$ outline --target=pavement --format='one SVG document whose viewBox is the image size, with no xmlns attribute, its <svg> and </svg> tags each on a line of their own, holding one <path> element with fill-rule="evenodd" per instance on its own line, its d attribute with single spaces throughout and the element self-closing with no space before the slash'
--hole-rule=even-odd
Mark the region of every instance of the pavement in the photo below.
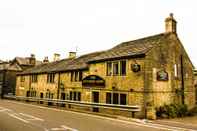
<svg viewBox="0 0 197 131">
<path fill-rule="evenodd" d="M 32 104 L 9 100 L 4 100 L 0 99 L 0 131 L 167 131 L 165 130 L 173 131 L 177 130 L 178 131 L 192 131 L 197 130 L 197 125 L 196 127 L 194 122 L 192 125 L 187 125 L 180 121 L 172 121 L 165 120 L 151 121 L 143 120 L 128 118 L 121 117 L 113 118 L 84 113 L 77 112 L 46 107 L 38 105 L 32 105 Z M 187 123 L 190 124 L 192 123 Z"/>
</svg>

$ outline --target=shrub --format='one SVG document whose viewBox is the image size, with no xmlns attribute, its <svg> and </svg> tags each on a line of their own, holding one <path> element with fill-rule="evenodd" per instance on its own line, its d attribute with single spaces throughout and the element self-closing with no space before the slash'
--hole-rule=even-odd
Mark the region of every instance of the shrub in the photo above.
<svg viewBox="0 0 197 131">
<path fill-rule="evenodd" d="M 166 105 L 166 104 L 160 107 L 156 108 L 156 113 L 157 117 L 162 118 L 169 118 L 182 117 L 188 115 L 188 110 L 187 105 L 183 104 L 174 104 Z M 196 110 L 197 112 L 197 107 Z"/>
</svg>

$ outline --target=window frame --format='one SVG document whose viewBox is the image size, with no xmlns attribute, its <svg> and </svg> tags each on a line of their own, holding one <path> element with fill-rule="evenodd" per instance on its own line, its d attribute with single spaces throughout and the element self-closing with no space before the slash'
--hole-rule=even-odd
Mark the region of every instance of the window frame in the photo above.
<svg viewBox="0 0 197 131">
<path fill-rule="evenodd" d="M 126 76 L 127 72 L 127 61 L 125 60 L 121 60 L 120 63 L 120 76 Z M 124 65 L 124 71 L 123 69 L 123 65 Z M 123 63 L 124 63 L 124 64 L 123 64 Z"/>
<path fill-rule="evenodd" d="M 105 103 L 108 104 L 123 105 L 127 105 L 128 99 L 128 97 L 126 93 L 116 92 L 106 92 L 106 97 L 105 101 L 106 99 Z M 124 95 L 125 97 L 124 98 L 120 97 Z M 109 100 L 108 96 L 109 94 L 110 98 Z M 116 101 L 115 98 L 115 94 L 116 96 Z"/>
<path fill-rule="evenodd" d="M 47 83 L 55 83 L 55 73 L 48 73 L 47 76 Z"/>
</svg>

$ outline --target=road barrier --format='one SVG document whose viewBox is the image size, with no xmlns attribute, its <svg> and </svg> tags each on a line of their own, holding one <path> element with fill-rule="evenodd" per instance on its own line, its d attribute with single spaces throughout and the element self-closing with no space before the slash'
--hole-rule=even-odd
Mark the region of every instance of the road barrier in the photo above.
<svg viewBox="0 0 197 131">
<path fill-rule="evenodd" d="M 65 104 L 81 106 L 86 107 L 103 108 L 111 109 L 116 110 L 127 111 L 132 112 L 132 113 L 141 111 L 141 110 L 140 106 L 136 105 L 133 106 L 129 105 L 120 105 L 112 104 L 100 103 L 96 103 L 80 101 L 65 100 L 57 99 L 50 99 L 42 98 L 30 97 L 16 96 L 4 95 L 4 97 L 5 99 L 20 100 L 36 102 L 45 102 L 57 104 Z"/>
</svg>

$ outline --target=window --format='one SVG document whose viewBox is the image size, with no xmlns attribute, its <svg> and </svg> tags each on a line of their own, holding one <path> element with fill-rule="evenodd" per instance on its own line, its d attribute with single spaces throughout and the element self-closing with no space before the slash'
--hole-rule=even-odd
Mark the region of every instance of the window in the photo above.
<svg viewBox="0 0 197 131">
<path fill-rule="evenodd" d="M 120 94 L 120 105 L 126 105 L 126 94 Z"/>
<path fill-rule="evenodd" d="M 106 103 L 109 104 L 113 104 L 126 105 L 127 103 L 127 95 L 122 93 L 113 93 L 107 92 L 106 95 Z"/>
<path fill-rule="evenodd" d="M 106 102 L 107 104 L 111 104 L 111 96 L 112 98 L 111 93 L 106 93 Z"/>
<path fill-rule="evenodd" d="M 75 71 L 75 81 L 78 81 L 78 73 L 79 72 Z"/>
<path fill-rule="evenodd" d="M 49 91 L 46 92 L 46 97 L 44 98 L 53 99 L 54 94 Z"/>
<path fill-rule="evenodd" d="M 75 101 L 81 101 L 81 92 L 75 91 L 70 91 L 70 94 L 69 99 Z"/>
<path fill-rule="evenodd" d="M 72 71 L 71 74 L 71 82 L 73 82 L 82 81 L 83 75 L 82 71 Z"/>
<path fill-rule="evenodd" d="M 81 101 L 81 92 L 78 92 L 77 99 L 79 101 Z"/>
<path fill-rule="evenodd" d="M 53 93 L 51 93 L 50 96 L 51 99 L 53 99 Z"/>
<path fill-rule="evenodd" d="M 114 75 L 118 75 L 122 76 L 126 75 L 126 60 L 121 60 L 123 61 L 119 61 L 107 62 L 106 67 L 107 65 L 106 71 L 106 75 L 109 76 Z"/>
<path fill-rule="evenodd" d="M 71 83 L 73 81 L 74 71 L 72 71 L 71 74 Z"/>
<path fill-rule="evenodd" d="M 79 71 L 79 81 L 82 81 L 83 76 L 82 71 Z"/>
<path fill-rule="evenodd" d="M 77 99 L 77 92 L 73 92 L 74 96 L 73 100 L 76 101 Z"/>
<path fill-rule="evenodd" d="M 36 93 L 37 93 L 35 89 L 31 88 L 28 92 L 27 90 L 27 97 L 36 97 Z"/>
<path fill-rule="evenodd" d="M 51 74 L 47 74 L 47 82 L 50 83 L 54 83 L 55 78 L 55 74 L 53 73 L 49 73 Z"/>
<path fill-rule="evenodd" d="M 31 74 L 31 82 L 35 83 L 36 81 L 37 83 L 37 74 L 33 74 L 32 76 Z"/>
<path fill-rule="evenodd" d="M 20 82 L 24 82 L 25 80 L 25 76 L 20 76 Z"/>
<path fill-rule="evenodd" d="M 70 100 L 74 99 L 72 97 L 72 91 L 71 91 L 69 96 Z"/>
<path fill-rule="evenodd" d="M 119 73 L 119 63 L 118 62 L 114 62 L 113 65 L 113 75 L 118 75 Z"/>
<path fill-rule="evenodd" d="M 107 65 L 107 74 L 108 76 L 112 75 L 112 62 L 108 62 Z"/>
<path fill-rule="evenodd" d="M 117 93 L 113 93 L 113 104 L 118 104 L 119 102 L 119 97 L 118 99 L 119 94 Z"/>
<path fill-rule="evenodd" d="M 120 75 L 126 75 L 126 61 L 120 61 Z"/>
</svg>

